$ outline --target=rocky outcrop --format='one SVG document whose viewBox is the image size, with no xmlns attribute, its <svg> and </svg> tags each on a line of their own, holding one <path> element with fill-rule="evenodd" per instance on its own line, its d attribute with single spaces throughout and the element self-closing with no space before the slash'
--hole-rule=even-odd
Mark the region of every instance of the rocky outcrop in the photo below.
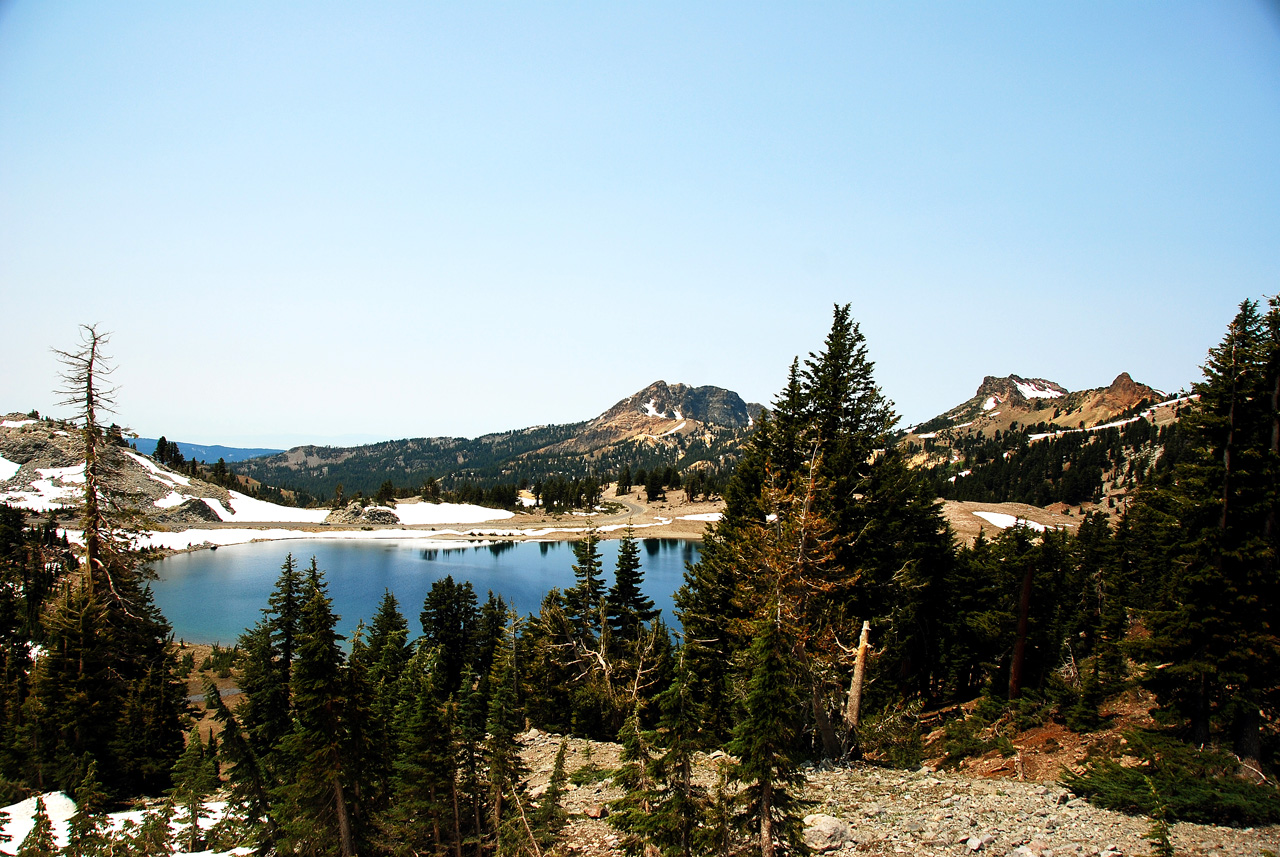
<svg viewBox="0 0 1280 857">
<path fill-rule="evenodd" d="M 639 416 L 676 421 L 689 420 L 731 428 L 746 428 L 759 412 L 759 406 L 755 406 L 755 411 L 735 392 L 714 386 L 690 387 L 680 383 L 669 385 L 664 381 L 657 381 L 618 403 L 591 422 L 591 426 L 595 428 L 627 422 L 627 416 Z"/>
<path fill-rule="evenodd" d="M 80 431 L 60 421 L 6 418 L 0 419 L 0 458 L 19 466 L 15 473 L 7 466 L 4 472 L 13 474 L 0 482 L 0 501 L 36 512 L 74 509 L 82 500 L 85 456 Z M 99 453 L 111 475 L 112 489 L 118 498 L 139 511 L 149 525 L 181 525 L 220 522 L 221 518 L 202 500 L 208 498 L 226 504 L 231 497 L 226 489 L 183 474 L 173 472 L 127 446 L 117 443 L 102 446 Z"/>
<path fill-rule="evenodd" d="M 344 508 L 335 510 L 326 517 L 325 523 L 350 526 L 371 525 L 397 525 L 401 523 L 399 517 L 392 508 L 380 506 L 361 506 L 359 502 L 353 501 Z"/>
<path fill-rule="evenodd" d="M 191 498 L 177 506 L 149 516 L 151 522 L 166 526 L 181 526 L 198 525 L 208 523 L 220 523 L 222 519 L 202 498 Z"/>
<path fill-rule="evenodd" d="M 1155 402 L 1165 397 L 1163 393 L 1147 385 L 1135 382 L 1127 372 L 1122 372 L 1107 388 L 1097 391 L 1095 407 L 1103 408 L 1119 413 L 1129 410 L 1144 402 Z"/>
</svg>

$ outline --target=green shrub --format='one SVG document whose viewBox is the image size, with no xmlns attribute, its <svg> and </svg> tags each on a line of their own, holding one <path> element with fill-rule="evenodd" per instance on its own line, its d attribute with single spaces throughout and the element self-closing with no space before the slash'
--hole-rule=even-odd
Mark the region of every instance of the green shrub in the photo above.
<svg viewBox="0 0 1280 857">
<path fill-rule="evenodd" d="M 1168 822 L 1185 821 L 1209 824 L 1247 825 L 1280 823 L 1280 794 L 1273 785 L 1255 785 L 1238 777 L 1239 763 L 1231 755 L 1211 750 L 1199 750 L 1166 735 L 1148 731 L 1125 732 L 1130 754 L 1143 760 L 1137 766 L 1127 768 L 1111 758 L 1091 758 L 1082 774 L 1066 773 L 1062 784 L 1099 807 L 1154 817 L 1162 814 Z"/>
<path fill-rule="evenodd" d="M 863 758 L 868 761 L 899 769 L 913 769 L 918 767 L 925 757 L 925 753 L 918 723 L 918 716 L 922 706 L 918 700 L 902 705 L 897 705 L 865 720 L 859 725 L 858 736 Z"/>
<path fill-rule="evenodd" d="M 978 733 L 985 727 L 975 716 L 951 721 L 945 725 L 939 748 L 944 755 L 940 763 L 943 768 L 957 767 L 963 759 L 980 755 L 991 749 L 990 743 L 981 738 Z"/>
</svg>

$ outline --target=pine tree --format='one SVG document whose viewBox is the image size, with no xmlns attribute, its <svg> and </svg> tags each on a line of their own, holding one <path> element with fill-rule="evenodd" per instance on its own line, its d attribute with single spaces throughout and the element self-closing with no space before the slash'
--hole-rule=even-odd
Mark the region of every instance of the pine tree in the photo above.
<svg viewBox="0 0 1280 857">
<path fill-rule="evenodd" d="M 702 708 L 692 696 L 688 672 L 681 661 L 669 686 L 658 698 L 661 714 L 657 730 L 661 752 L 654 766 L 654 778 L 666 787 L 655 793 L 642 829 L 646 837 L 666 857 L 690 857 L 707 852 L 712 846 L 707 835 L 710 804 L 706 789 L 696 783 L 693 778 L 697 737 Z"/>
<path fill-rule="evenodd" d="M 303 854 L 341 854 L 346 857 L 356 854 L 356 832 L 353 826 L 351 776 L 344 751 L 347 739 L 346 703 L 342 673 L 345 659 L 337 643 L 342 639 L 335 629 L 337 622 L 320 573 L 312 564 L 307 585 L 307 595 L 300 614 L 297 660 L 293 668 L 294 723 L 292 732 L 284 739 L 282 749 L 291 773 L 280 789 L 271 809 L 282 835 L 281 852 Z"/>
<path fill-rule="evenodd" d="M 37 796 L 33 818 L 33 826 L 21 843 L 16 852 L 17 857 L 55 857 L 59 851 L 54 836 L 53 827 L 42 796 Z"/>
<path fill-rule="evenodd" d="M 661 501 L 666 499 L 664 478 L 664 472 L 659 468 L 655 467 L 649 470 L 645 480 L 646 502 L 651 503 Z"/>
<path fill-rule="evenodd" d="M 940 651 L 940 623 L 946 618 L 941 584 L 951 570 L 954 556 L 950 532 L 925 482 L 889 446 L 887 433 L 896 417 L 875 383 L 865 341 L 847 306 L 837 306 L 823 350 L 792 364 L 787 385 L 776 401 L 773 418 L 761 419 L 726 490 L 724 517 L 704 538 L 701 560 L 689 570 L 676 602 L 686 633 L 685 658 L 697 695 L 708 702 L 703 741 L 722 741 L 734 720 L 734 698 L 725 685 L 724 663 L 733 663 L 750 645 L 751 619 L 775 593 L 773 575 L 788 565 L 798 598 L 785 600 L 798 638 L 809 700 L 806 722 L 821 738 L 825 754 L 836 756 L 847 750 L 833 719 L 850 666 L 837 641 L 856 639 L 863 619 L 873 621 L 884 644 L 876 661 L 878 685 L 889 696 L 932 695 Z"/>
<path fill-rule="evenodd" d="M 77 808 L 69 820 L 68 833 L 68 844 L 62 853 L 67 857 L 108 857 L 110 852 L 111 824 L 104 814 L 107 802 L 107 797 L 97 776 L 97 763 L 90 757 L 83 777 L 74 794 Z"/>
<path fill-rule="evenodd" d="M 798 802 L 793 791 L 805 780 L 792 756 L 796 736 L 794 712 L 798 705 L 791 654 L 792 647 L 782 626 L 780 605 L 776 602 L 768 606 L 757 622 L 755 639 L 750 650 L 750 677 L 747 685 L 744 715 L 736 727 L 729 751 L 739 758 L 736 775 L 745 785 L 740 798 L 745 807 L 747 821 L 755 826 L 757 833 L 752 851 L 766 857 L 781 853 L 803 853 L 800 819 L 797 815 Z"/>
<path fill-rule="evenodd" d="M 629 464 L 625 464 L 618 478 L 615 492 L 616 496 L 624 496 L 631 494 L 632 482 L 632 472 Z"/>
<path fill-rule="evenodd" d="M 567 787 L 566 757 L 568 746 L 568 739 L 562 739 L 553 763 L 553 767 L 547 788 L 542 795 L 532 821 L 541 847 L 545 851 L 553 847 L 568 820 L 568 813 L 561 804 Z"/>
<path fill-rule="evenodd" d="M 205 678 L 206 705 L 213 714 L 213 719 L 223 726 L 221 752 L 229 763 L 230 797 L 228 809 L 229 817 L 237 814 L 233 806 L 246 821 L 245 832 L 255 843 L 258 850 L 265 853 L 273 849 L 280 835 L 271 812 L 271 791 L 275 783 L 266 763 L 255 750 L 254 742 L 222 698 L 218 688 L 211 679 Z M 247 699 L 241 710 L 249 703 Z"/>
<path fill-rule="evenodd" d="M 482 780 L 486 718 L 484 699 L 479 689 L 479 678 L 469 665 L 464 670 L 456 700 L 456 714 L 452 736 L 456 748 L 461 810 L 459 814 L 467 834 L 462 843 L 471 845 L 477 857 L 484 853 L 485 833 L 486 796 Z"/>
<path fill-rule="evenodd" d="M 282 686 L 288 686 L 301 622 L 301 616 L 306 597 L 304 578 L 290 552 L 281 567 L 281 573 L 268 600 L 268 607 L 262 611 L 267 619 L 272 649 L 282 674 L 281 680 Z M 311 564 L 314 571 L 314 556 Z"/>
<path fill-rule="evenodd" d="M 174 804 L 183 808 L 186 813 L 187 829 L 185 843 L 187 852 L 201 851 L 203 839 L 199 821 L 210 816 L 205 805 L 205 798 L 219 786 L 213 769 L 212 760 L 205 755 L 204 747 L 197 730 L 193 729 L 187 737 L 186 748 L 173 767 L 173 785 L 168 796 Z"/>
<path fill-rule="evenodd" d="M 170 675 L 171 659 L 167 646 L 170 630 L 143 583 L 140 558 L 132 548 L 132 533 L 140 521 L 132 509 L 132 497 L 120 475 L 123 447 L 99 421 L 113 406 L 113 390 L 105 384 L 113 369 L 101 351 L 109 338 L 92 327 L 83 327 L 82 348 L 72 352 L 57 352 L 64 365 L 62 395 L 77 411 L 86 463 L 80 510 L 85 552 L 80 567 L 60 580 L 41 606 L 39 634 L 47 650 L 31 674 L 26 735 L 36 780 L 70 791 L 79 783 L 88 756 L 98 760 L 106 789 L 113 794 L 136 794 L 166 787 L 169 767 L 181 748 L 182 691 Z"/>
<path fill-rule="evenodd" d="M 661 612 L 654 607 L 654 602 L 643 594 L 641 589 L 644 578 L 640 561 L 639 546 L 632 529 L 629 525 L 626 533 L 620 541 L 614 576 L 614 583 L 607 593 L 608 615 L 616 641 L 623 644 L 632 643 L 638 640 L 644 624 L 653 621 Z"/>
<path fill-rule="evenodd" d="M 408 628 L 394 595 L 386 591 L 369 630 L 367 646 L 363 644 L 363 634 L 356 634 L 361 646 L 353 643 L 348 674 L 348 697 L 353 703 L 348 715 L 352 722 L 349 732 L 352 742 L 350 753 L 354 759 L 362 759 L 371 788 L 365 798 L 367 809 L 378 812 L 390 791 L 393 764 L 399 753 L 400 733 L 394 728 L 403 693 L 402 676 L 412 653 L 407 641 Z M 356 728 L 356 718 L 364 725 Z"/>
<path fill-rule="evenodd" d="M 517 678 L 514 654 L 515 632 L 514 622 L 509 627 L 504 644 L 495 651 L 490 679 L 490 695 L 484 756 L 488 776 L 489 830 L 495 838 L 499 854 L 514 854 L 524 851 L 531 838 L 525 807 L 527 803 L 523 782 L 529 773 L 519 754 L 518 735 L 523 726 L 522 713 L 516 690 Z"/>
<path fill-rule="evenodd" d="M 174 848 L 174 838 L 171 826 L 171 822 L 174 812 L 172 801 L 166 800 L 145 812 L 142 823 L 126 839 L 126 853 L 140 857 L 170 857 Z"/>
<path fill-rule="evenodd" d="M 652 737 L 641 730 L 638 713 L 634 709 L 626 720 L 619 736 L 622 749 L 619 759 L 621 764 L 613 778 L 615 786 L 624 790 L 624 796 L 612 804 L 608 823 L 622 834 L 621 845 L 623 852 L 629 855 L 639 855 L 645 853 L 649 838 L 646 829 L 656 794 L 652 777 L 653 770 Z"/>
<path fill-rule="evenodd" d="M 442 850 L 452 840 L 455 852 L 460 854 L 461 842 L 457 782 L 457 755 L 449 723 L 448 704 L 441 694 L 438 650 L 419 646 L 406 668 L 404 677 L 405 695 L 397 711 L 395 726 L 402 751 L 396 759 L 389 808 L 380 826 L 380 838 L 393 853 L 416 854 Z"/>
<path fill-rule="evenodd" d="M 435 581 L 425 599 L 420 618 L 423 629 L 425 644 L 438 648 L 444 686 L 451 693 L 458 689 L 464 667 L 478 658 L 479 613 L 474 589 L 469 581 L 457 582 L 449 575 L 442 579 Z"/>
<path fill-rule="evenodd" d="M 1211 350 L 1204 367 L 1205 381 L 1192 386 L 1200 398 L 1184 417 L 1182 427 L 1190 442 L 1167 484 L 1158 484 L 1139 498 L 1138 505 L 1166 509 L 1179 526 L 1168 531 L 1171 541 L 1164 546 L 1163 558 L 1172 572 L 1149 619 L 1152 634 L 1147 657 L 1167 667 L 1152 671 L 1148 679 L 1163 700 L 1179 709 L 1190 721 L 1195 743 L 1208 743 L 1215 718 L 1231 723 L 1237 755 L 1256 761 L 1260 754 L 1260 710 L 1277 706 L 1274 676 L 1280 668 L 1280 639 L 1275 630 L 1274 606 L 1280 598 L 1280 581 L 1275 564 L 1277 538 L 1271 525 L 1278 504 L 1274 365 L 1280 342 L 1274 339 L 1270 313 L 1265 321 L 1253 301 L 1244 301 L 1220 344 Z"/>
<path fill-rule="evenodd" d="M 594 530 L 588 530 L 584 537 L 573 543 L 575 562 L 572 568 L 577 583 L 565 593 L 569 615 L 581 635 L 585 637 L 592 637 L 600 632 L 599 605 L 606 592 L 601 574 L 602 566 L 598 543 L 598 537 Z"/>
<path fill-rule="evenodd" d="M 93 325 L 81 325 L 81 346 L 73 351 L 53 350 L 65 368 L 61 376 L 63 385 L 57 392 L 64 397 L 60 403 L 74 407 L 81 426 L 81 437 L 85 458 L 85 478 L 81 507 L 84 549 L 84 584 L 91 595 L 101 589 L 109 592 L 126 612 L 128 606 L 119 590 L 133 575 L 129 540 L 121 525 L 134 522 L 120 492 L 121 481 L 118 475 L 120 455 L 109 442 L 99 418 L 114 411 L 115 389 L 108 383 L 114 367 L 104 352 L 111 335 L 99 332 Z"/>
</svg>

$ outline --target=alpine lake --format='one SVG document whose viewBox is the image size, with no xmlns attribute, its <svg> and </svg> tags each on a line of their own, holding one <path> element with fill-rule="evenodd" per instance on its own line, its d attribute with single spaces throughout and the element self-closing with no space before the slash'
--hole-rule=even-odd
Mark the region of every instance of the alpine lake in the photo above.
<svg viewBox="0 0 1280 857">
<path fill-rule="evenodd" d="M 419 614 L 433 582 L 447 577 L 472 583 L 479 605 L 491 590 L 522 618 L 537 613 L 546 593 L 553 588 L 566 589 L 574 585 L 572 541 L 424 542 L 420 540 L 350 540 L 302 539 L 248 543 L 173 555 L 151 564 L 158 578 L 151 583 L 155 601 L 172 626 L 175 638 L 188 642 L 233 645 L 244 630 L 259 621 L 287 556 L 291 554 L 300 569 L 307 569 L 313 556 L 325 579 L 335 613 L 341 617 L 337 631 L 349 642 L 360 621 L 370 622 L 385 592 L 392 592 L 409 624 L 411 638 L 421 632 Z M 686 539 L 638 539 L 644 580 L 642 590 L 662 611 L 662 619 L 672 628 L 680 627 L 674 613 L 673 594 L 682 584 L 686 564 L 698 561 L 700 543 Z M 611 585 L 620 539 L 598 541 L 605 587 Z"/>
</svg>

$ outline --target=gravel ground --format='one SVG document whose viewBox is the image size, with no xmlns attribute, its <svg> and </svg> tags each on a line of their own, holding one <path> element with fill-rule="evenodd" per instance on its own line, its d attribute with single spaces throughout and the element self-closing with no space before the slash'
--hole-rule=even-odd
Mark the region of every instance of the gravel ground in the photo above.
<svg viewBox="0 0 1280 857">
<path fill-rule="evenodd" d="M 926 769 L 910 772 L 859 766 L 809 769 L 806 794 L 815 827 L 824 815 L 848 824 L 847 839 L 827 853 L 838 855 L 873 854 L 947 855 L 980 854 L 1050 857 L 1151 854 L 1148 820 L 1094 807 L 1056 783 L 980 778 Z M 564 802 L 572 818 L 564 834 L 564 852 L 585 855 L 619 855 L 618 838 L 606 820 L 588 817 L 622 795 L 609 779 L 571 789 Z M 1263 855 L 1280 853 L 1280 826 L 1240 829 L 1190 824 L 1173 825 L 1171 838 L 1178 855 Z M 523 736 L 524 758 L 531 768 L 530 788 L 536 796 L 546 787 L 561 737 L 533 730 Z M 591 763 L 600 768 L 617 767 L 619 745 L 570 738 L 566 769 L 571 772 Z M 704 757 L 700 779 L 710 785 L 717 757 Z"/>
</svg>

